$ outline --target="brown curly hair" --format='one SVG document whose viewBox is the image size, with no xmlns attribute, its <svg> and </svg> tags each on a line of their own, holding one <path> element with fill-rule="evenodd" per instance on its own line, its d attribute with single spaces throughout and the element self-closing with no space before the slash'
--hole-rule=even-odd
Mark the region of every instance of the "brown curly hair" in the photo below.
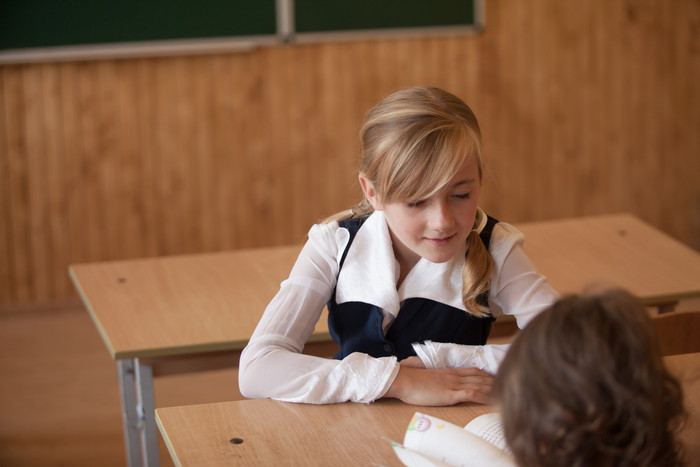
<svg viewBox="0 0 700 467">
<path fill-rule="evenodd" d="M 522 466 L 560 467 L 609 466 L 673 466 L 684 465 L 676 435 L 684 420 L 682 391 L 678 381 L 665 369 L 654 329 L 646 311 L 632 295 L 618 289 L 588 296 L 570 296 L 562 298 L 549 309 L 537 316 L 515 339 L 499 370 L 495 384 L 495 395 L 501 406 L 505 436 L 518 464 Z"/>
</svg>

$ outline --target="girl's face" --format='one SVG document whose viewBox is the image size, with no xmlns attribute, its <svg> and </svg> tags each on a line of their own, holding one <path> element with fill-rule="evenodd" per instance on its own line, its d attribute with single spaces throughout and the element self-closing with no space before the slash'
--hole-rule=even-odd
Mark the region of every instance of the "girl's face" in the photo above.
<svg viewBox="0 0 700 467">
<path fill-rule="evenodd" d="M 478 165 L 475 157 L 471 157 L 456 173 L 449 183 L 439 192 L 430 198 L 414 203 L 393 202 L 389 203 L 379 203 L 373 189 L 365 190 L 369 200 L 377 210 L 383 210 L 390 230 L 395 255 L 403 271 L 407 271 L 415 265 L 421 257 L 436 263 L 448 262 L 464 244 L 474 225 L 478 204 L 480 188 Z M 368 182 L 360 179 L 364 189 Z"/>
</svg>

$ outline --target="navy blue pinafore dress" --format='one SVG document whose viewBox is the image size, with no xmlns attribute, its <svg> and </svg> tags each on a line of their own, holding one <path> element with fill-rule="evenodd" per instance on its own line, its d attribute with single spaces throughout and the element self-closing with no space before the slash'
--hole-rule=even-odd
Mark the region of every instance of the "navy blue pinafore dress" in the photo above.
<svg viewBox="0 0 700 467">
<path fill-rule="evenodd" d="M 372 304 L 357 302 L 336 303 L 335 290 L 327 305 L 329 313 L 328 322 L 330 334 L 341 350 L 333 358 L 341 359 L 354 352 L 361 352 L 376 357 L 395 356 L 400 360 L 416 355 L 412 347 L 412 343 L 430 340 L 434 341 L 470 345 L 484 345 L 489 334 L 494 317 L 475 317 L 458 308 L 425 298 L 411 298 L 403 301 L 398 315 L 385 336 L 382 330 L 383 314 L 380 308 Z M 349 231 L 350 238 L 341 258 L 340 269 L 356 234 L 367 216 L 340 221 L 339 226 Z M 488 216 L 487 224 L 479 235 L 488 250 L 493 228 L 499 221 Z M 477 300 L 480 305 L 488 307 L 488 291 L 480 295 Z"/>
</svg>

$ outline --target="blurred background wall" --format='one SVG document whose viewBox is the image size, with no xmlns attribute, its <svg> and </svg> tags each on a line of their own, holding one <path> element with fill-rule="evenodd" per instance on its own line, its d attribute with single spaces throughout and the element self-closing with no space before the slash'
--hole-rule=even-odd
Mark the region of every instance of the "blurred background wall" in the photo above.
<svg viewBox="0 0 700 467">
<path fill-rule="evenodd" d="M 77 299 L 66 270 L 71 263 L 214 251 L 302 242 L 310 225 L 327 215 L 349 207 L 361 197 L 356 180 L 357 134 L 363 114 L 388 93 L 411 85 L 441 86 L 464 98 L 480 119 L 490 172 L 482 193 L 483 207 L 495 217 L 512 223 L 628 211 L 696 249 L 700 248 L 700 4 L 699 0 L 485 0 L 486 27 L 481 33 L 441 37 L 401 38 L 264 47 L 248 52 L 211 55 L 0 65 L 0 310 L 12 310 Z"/>
</svg>

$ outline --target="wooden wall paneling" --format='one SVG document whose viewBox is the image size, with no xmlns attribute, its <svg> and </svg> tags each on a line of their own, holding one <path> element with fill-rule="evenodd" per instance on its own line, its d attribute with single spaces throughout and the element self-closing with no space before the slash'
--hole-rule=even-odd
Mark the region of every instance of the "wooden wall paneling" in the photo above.
<svg viewBox="0 0 700 467">
<path fill-rule="evenodd" d="M 46 155 L 45 134 L 43 126 L 44 114 L 43 101 L 41 92 L 42 80 L 41 66 L 24 67 L 22 79 L 24 84 L 22 100 L 27 114 L 26 124 L 24 129 L 25 151 L 22 157 L 26 159 L 27 195 L 25 208 L 28 216 L 26 220 L 27 224 L 25 228 L 28 235 L 28 255 L 26 259 L 29 269 L 27 279 L 30 283 L 30 289 L 33 296 L 49 296 L 49 274 L 34 274 L 33 271 L 50 270 L 45 261 L 50 258 L 46 240 L 49 233 L 49 227 L 46 222 L 48 217 L 46 185 L 48 178 L 46 167 Z"/>
<path fill-rule="evenodd" d="M 337 140 L 339 129 L 336 124 L 338 113 L 343 113 L 342 106 L 339 101 L 341 97 L 340 80 L 334 82 L 333 78 L 339 70 L 340 54 L 329 54 L 327 44 L 315 44 L 313 52 L 316 56 L 315 71 L 315 80 L 310 92 L 309 98 L 315 100 L 314 111 L 305 129 L 305 133 L 308 143 L 307 149 L 309 153 L 307 165 L 308 189 L 307 199 L 302 201 L 305 208 L 300 217 L 300 223 L 294 231 L 292 241 L 301 242 L 309 228 L 321 218 L 330 213 L 324 213 L 326 201 L 331 192 L 327 185 L 329 181 L 326 172 L 329 159 L 334 158 L 335 146 L 332 142 Z M 337 98 L 331 98 L 335 94 Z"/>
<path fill-rule="evenodd" d="M 471 65 L 478 68 L 478 79 L 479 87 L 474 92 L 474 96 L 463 96 L 469 104 L 474 101 L 479 102 L 473 108 L 479 121 L 482 133 L 482 137 L 487 163 L 487 168 L 482 186 L 481 198 L 484 203 L 484 207 L 492 215 L 505 219 L 508 214 L 501 207 L 505 194 L 505 188 L 499 174 L 499 168 L 498 159 L 502 157 L 504 140 L 503 134 L 504 122 L 498 115 L 500 108 L 500 102 L 498 81 L 502 76 L 502 68 L 499 60 L 500 40 L 499 32 L 502 28 L 502 10 L 497 2 L 493 7 L 489 7 L 487 18 L 489 29 L 495 34 L 484 34 L 475 39 L 475 46 L 481 59 Z"/>
<path fill-rule="evenodd" d="M 56 66 L 56 71 L 60 85 L 59 91 L 61 104 L 59 117 L 61 122 L 63 160 L 64 168 L 64 185 L 61 195 L 65 203 L 65 232 L 67 241 L 64 247 L 69 260 L 66 264 L 61 265 L 62 272 L 61 278 L 69 284 L 68 271 L 68 265 L 72 262 L 88 261 L 90 256 L 87 250 L 86 232 L 89 227 L 86 223 L 84 186 L 83 182 L 81 129 L 79 125 L 79 116 L 81 112 L 78 100 L 78 77 L 80 64 L 75 62 L 67 62 Z M 67 294 L 60 297 L 65 298 L 76 293 L 71 290 L 71 295 Z"/>
<path fill-rule="evenodd" d="M 446 87 L 442 78 L 448 69 L 441 69 L 441 65 L 445 51 L 442 49 L 448 40 L 446 37 L 428 37 L 423 40 L 417 40 L 416 43 L 423 50 L 421 56 L 427 58 L 426 64 L 420 67 L 425 75 L 421 77 L 423 85 Z"/>
<path fill-rule="evenodd" d="M 11 214 L 12 205 L 11 190 L 11 173 L 9 160 L 8 123 L 9 118 L 5 75 L 7 72 L 7 68 L 0 68 L 0 303 L 7 302 L 13 299 L 11 295 L 15 291 L 13 269 L 14 258 L 11 256 L 14 248 L 10 225 L 12 221 Z"/>
<path fill-rule="evenodd" d="M 180 168 L 181 158 L 185 156 L 181 149 L 185 147 L 182 140 L 183 129 L 180 124 L 180 113 L 185 105 L 185 96 L 179 96 L 177 91 L 181 77 L 178 72 L 178 61 L 182 57 L 167 57 L 154 62 L 153 86 L 156 97 L 154 104 L 154 151 L 152 155 L 154 159 L 155 216 L 153 228 L 157 235 L 158 255 L 174 254 L 177 250 L 177 237 L 185 227 L 181 222 L 185 220 L 182 212 L 183 208 L 182 202 L 184 182 Z"/>
<path fill-rule="evenodd" d="M 618 97 L 623 91 L 618 87 L 624 83 L 619 65 L 619 55 L 622 48 L 620 34 L 623 26 L 622 9 L 609 4 L 608 8 L 593 9 L 586 27 L 586 33 L 589 39 L 588 59 L 590 63 L 589 79 L 591 83 L 587 100 L 587 121 L 591 128 L 586 137 L 589 144 L 584 153 L 590 160 L 591 165 L 597 170 L 598 182 L 602 187 L 602 194 L 597 197 L 592 209 L 595 212 L 625 212 L 624 192 L 618 188 L 624 185 L 618 178 L 625 173 L 625 166 L 622 160 L 623 148 L 621 144 L 620 132 L 616 125 L 623 117 L 623 108 Z"/>
<path fill-rule="evenodd" d="M 151 133 L 150 162 L 151 171 L 149 179 L 150 183 L 150 195 L 152 199 L 152 217 L 148 225 L 152 230 L 154 255 L 166 255 L 171 243 L 167 237 L 173 226 L 167 221 L 177 207 L 177 202 L 168 196 L 169 182 L 171 171 L 166 168 L 168 161 L 177 156 L 178 152 L 171 152 L 169 158 L 163 154 L 168 154 L 169 150 L 175 150 L 178 144 L 170 145 L 170 138 L 176 137 L 177 129 L 173 128 L 170 122 L 173 102 L 176 97 L 172 91 L 174 87 L 175 76 L 165 68 L 174 63 L 170 58 L 149 60 L 148 67 L 148 84 L 150 107 L 148 114 L 148 118 L 152 123 Z"/>
<path fill-rule="evenodd" d="M 96 62 L 84 62 L 78 64 L 76 78 L 76 122 L 77 126 L 76 135 L 78 143 L 75 154 L 79 178 L 75 202 L 79 206 L 76 221 L 81 227 L 80 237 L 74 240 L 83 247 L 77 261 L 102 260 L 107 259 L 104 255 L 103 241 L 100 234 L 101 218 L 100 205 L 102 201 L 100 191 L 101 177 L 100 169 L 101 159 L 106 156 L 101 153 L 99 145 L 100 132 L 98 111 L 97 72 Z"/>
<path fill-rule="evenodd" d="M 140 251 L 141 255 L 150 257 L 158 255 L 159 249 L 158 239 L 160 230 L 158 226 L 158 212 L 165 207 L 159 204 L 157 190 L 156 143 L 155 138 L 157 123 L 157 97 L 155 75 L 154 69 L 159 62 L 151 59 L 142 59 L 124 62 L 124 73 L 133 75 L 133 89 L 130 94 L 122 96 L 124 104 L 130 107 L 130 119 L 136 123 L 133 136 L 136 143 L 134 150 L 134 168 L 140 172 L 134 182 L 133 188 L 138 191 L 133 195 L 134 209 L 139 219 L 135 223 L 134 228 L 139 230 L 133 233 L 139 237 L 139 247 L 134 251 Z"/>
<path fill-rule="evenodd" d="M 483 81 L 484 91 L 489 100 L 487 112 L 483 120 L 485 145 L 488 150 L 491 180 L 487 180 L 494 215 L 505 220 L 516 221 L 522 216 L 533 216 L 536 208 L 533 202 L 538 184 L 543 183 L 537 176 L 531 176 L 536 170 L 532 156 L 532 131 L 526 131 L 533 122 L 530 100 L 532 96 L 529 73 L 523 73 L 523 67 L 528 66 L 532 56 L 532 49 L 527 46 L 531 40 L 532 28 L 525 13 L 526 5 L 519 3 L 508 8 L 494 8 L 489 15 L 497 33 L 490 37 L 492 43 L 484 57 L 484 64 L 487 68 Z M 525 190 L 533 194 L 529 203 L 515 195 Z"/>
<path fill-rule="evenodd" d="M 259 222 L 251 180 L 256 176 L 252 169 L 266 133 L 261 113 L 262 87 L 263 81 L 259 58 L 254 54 L 232 56 L 225 60 L 217 60 L 214 74 L 216 87 L 223 91 L 216 94 L 214 106 L 217 113 L 217 117 L 214 135 L 218 142 L 214 149 L 219 168 L 216 178 L 219 183 L 217 221 L 220 229 L 220 245 L 229 248 L 254 246 L 256 235 L 256 227 Z"/>
<path fill-rule="evenodd" d="M 667 175 L 661 188 L 669 196 L 669 200 L 661 206 L 659 222 L 671 231 L 684 232 L 684 236 L 692 238 L 695 231 L 696 247 L 700 247 L 700 188 L 694 190 L 678 190 L 679 186 L 698 186 L 698 173 L 700 173 L 700 150 L 698 126 L 700 107 L 700 99 L 696 82 L 700 65 L 700 38 L 697 33 L 700 23 L 700 3 L 676 2 L 665 3 L 660 18 L 664 33 L 664 41 L 658 45 L 658 51 L 662 64 L 658 69 L 660 77 L 668 94 L 667 98 L 661 97 L 662 108 L 658 115 L 652 116 L 652 124 L 658 127 L 663 133 L 655 154 L 663 171 Z M 678 206 L 688 213 L 687 217 L 676 216 L 670 206 Z M 676 145 L 676 154 L 671 157 L 669 141 Z M 679 22 L 676 18 L 689 18 L 688 22 Z M 671 159 L 677 162 L 671 164 Z M 693 37 L 692 30 L 696 31 Z"/>
<path fill-rule="evenodd" d="M 443 58 L 439 69 L 442 76 L 440 84 L 449 90 L 454 89 L 474 111 L 481 126 L 482 118 L 481 114 L 484 107 L 483 88 L 485 84 L 482 80 L 482 74 L 484 57 L 481 50 L 479 37 L 473 36 L 453 36 L 446 40 L 443 50 Z"/>
<path fill-rule="evenodd" d="M 241 142 L 238 152 L 231 154 L 235 170 L 232 174 L 236 182 L 231 197 L 238 207 L 236 217 L 228 220 L 237 224 L 241 233 L 238 247 L 259 247 L 269 241 L 270 229 L 275 227 L 270 222 L 270 205 L 272 192 L 268 191 L 272 174 L 266 170 L 270 160 L 273 141 L 277 138 L 271 116 L 275 109 L 271 109 L 269 89 L 271 73 L 276 69 L 269 64 L 272 60 L 269 50 L 258 50 L 251 54 L 246 62 L 239 65 L 236 73 L 245 85 L 247 90 L 246 109 L 244 114 L 239 107 L 231 109 L 235 117 L 235 126 L 239 129 L 238 138 Z"/>
<path fill-rule="evenodd" d="M 90 156 L 97 165 L 96 169 L 99 182 L 97 186 L 98 202 L 96 207 L 98 224 L 95 234 L 103 258 L 114 259 L 126 256 L 124 246 L 124 217 L 133 215 L 128 211 L 127 197 L 124 180 L 126 167 L 125 148 L 126 140 L 122 136 L 123 130 L 120 124 L 119 99 L 119 88 L 123 86 L 124 80 L 120 80 L 117 71 L 117 63 L 113 60 L 105 60 L 94 63 L 95 102 L 97 122 L 97 132 L 95 148 L 96 154 Z"/>
<path fill-rule="evenodd" d="M 666 98 L 667 89 L 659 77 L 659 68 L 663 66 L 659 52 L 659 44 L 664 42 L 664 35 L 658 17 L 661 12 L 662 6 L 650 10 L 641 8 L 637 11 L 633 10 L 643 5 L 630 6 L 630 29 L 637 45 L 642 43 L 642 47 L 634 46 L 634 62 L 628 64 L 628 73 L 637 75 L 638 96 L 646 96 L 637 100 L 636 131 L 640 138 L 635 138 L 636 154 L 630 154 L 630 163 L 637 165 L 636 171 L 635 197 L 640 206 L 646 206 L 644 216 L 658 222 L 662 205 L 658 202 L 668 197 L 660 189 L 666 176 L 660 165 L 661 160 L 658 156 L 659 125 L 655 121 L 659 114 L 661 101 Z M 655 190 L 649 187 L 656 186 Z"/>
<path fill-rule="evenodd" d="M 146 187 L 148 183 L 148 154 L 149 126 L 142 113 L 142 107 L 146 105 L 141 74 L 143 69 L 144 60 L 118 61 L 114 63 L 114 102 L 116 141 L 119 163 L 116 168 L 119 184 L 113 197 L 118 197 L 111 215 L 111 228 L 117 231 L 119 240 L 118 249 L 120 258 L 151 256 L 153 250 L 149 249 L 148 233 L 150 230 L 146 213 L 149 196 Z"/>
<path fill-rule="evenodd" d="M 231 112 L 232 120 L 226 124 L 232 126 L 235 132 L 230 134 L 231 139 L 226 141 L 236 150 L 227 152 L 231 162 L 231 170 L 225 174 L 226 180 L 231 180 L 235 183 L 226 182 L 225 187 L 230 189 L 227 202 L 237 207 L 235 212 L 226 213 L 226 222 L 232 223 L 237 229 L 239 239 L 236 244 L 239 247 L 248 247 L 259 246 L 266 241 L 268 233 L 260 227 L 267 226 L 269 205 L 264 205 L 267 194 L 265 178 L 272 176 L 264 172 L 270 153 L 270 140 L 276 138 L 273 128 L 266 112 L 269 98 L 268 91 L 270 69 L 268 65 L 267 51 L 258 50 L 249 55 L 245 62 L 235 61 L 235 69 L 236 83 L 244 83 L 245 100 L 232 102 Z M 232 87 L 232 95 L 237 96 L 238 92 Z"/>
<path fill-rule="evenodd" d="M 264 150 L 256 154 L 254 159 L 255 169 L 252 181 L 253 183 L 257 209 L 254 219 L 256 231 L 257 241 L 273 245 L 286 234 L 280 231 L 286 223 L 277 224 L 284 216 L 288 218 L 294 213 L 290 211 L 289 199 L 293 194 L 284 192 L 289 182 L 289 172 L 287 148 L 289 143 L 290 132 L 288 116 L 289 94 L 290 90 L 285 85 L 291 77 L 289 67 L 293 59 L 291 47 L 283 47 L 265 50 L 265 70 L 264 74 L 265 86 L 260 117 L 267 130 L 259 136 L 265 139 Z"/>
<path fill-rule="evenodd" d="M 359 43 L 351 42 L 343 43 L 328 43 L 320 45 L 318 51 L 320 58 L 319 71 L 321 86 L 316 98 L 320 100 L 320 125 L 322 130 L 313 136 L 319 144 L 315 158 L 317 162 L 311 166 L 311 178 L 317 202 L 312 214 L 307 218 L 308 226 L 329 215 L 350 208 L 361 200 L 361 192 L 357 178 L 359 155 L 358 133 L 365 110 L 357 94 L 358 81 L 354 78 L 359 64 L 357 51 L 362 48 Z"/>
<path fill-rule="evenodd" d="M 198 56 L 180 57 L 175 60 L 176 68 L 176 85 L 174 97 L 177 101 L 176 122 L 178 147 L 174 152 L 176 181 L 174 188 L 180 208 L 172 226 L 175 232 L 173 245 L 174 251 L 194 252 L 201 251 L 201 205 L 198 198 L 198 183 L 201 167 L 199 163 L 201 157 L 196 151 L 196 120 L 202 116 L 196 115 L 194 77 L 200 72 Z"/>
<path fill-rule="evenodd" d="M 416 85 L 421 80 L 416 64 L 421 62 L 423 58 L 414 38 L 407 38 L 403 40 L 394 39 L 387 41 L 378 41 L 372 44 L 370 51 L 372 56 L 373 66 L 377 74 L 378 88 L 382 90 L 382 94 L 370 104 L 370 108 L 388 94 L 398 89 Z"/>
<path fill-rule="evenodd" d="M 585 83 L 580 78 L 585 72 L 584 65 L 585 45 L 586 39 L 580 23 L 586 23 L 586 14 L 585 7 L 559 2 L 551 8 L 548 20 L 551 26 L 548 30 L 547 41 L 555 47 L 548 56 L 549 69 L 553 78 L 549 84 L 552 93 L 549 97 L 551 108 L 549 118 L 552 123 L 550 128 L 553 145 L 550 152 L 551 164 L 536 168 L 536 173 L 541 173 L 543 177 L 550 181 L 551 189 L 548 193 L 558 193 L 547 204 L 541 202 L 538 211 L 545 209 L 548 216 L 553 212 L 577 212 L 577 186 L 586 183 L 584 170 L 587 166 L 586 158 L 595 156 L 582 153 L 585 128 L 585 113 L 583 95 Z M 595 186 L 588 185 L 587 189 L 589 197 L 596 197 Z M 539 193 L 538 200 L 543 201 L 547 199 L 547 191 Z"/>
<path fill-rule="evenodd" d="M 287 244 L 293 237 L 297 237 L 308 229 L 307 215 L 311 193 L 309 188 L 313 182 L 308 169 L 318 154 L 310 149 L 317 146 L 313 129 L 318 130 L 319 107 L 318 102 L 318 70 L 316 45 L 306 45 L 292 48 L 291 61 L 288 65 L 288 91 L 289 99 L 285 105 L 289 105 L 286 125 L 290 130 L 286 150 L 279 154 L 285 156 L 287 169 L 282 176 L 286 193 L 279 193 L 280 197 L 288 202 L 286 212 L 279 213 L 280 219 L 291 214 L 288 224 L 290 229 L 274 241 Z"/>
<path fill-rule="evenodd" d="M 627 173 L 627 165 L 625 161 L 625 141 L 621 124 L 626 118 L 625 106 L 621 98 L 625 93 L 626 87 L 622 58 L 626 45 L 623 40 L 625 17 L 624 8 L 609 8 L 602 19 L 606 31 L 611 31 L 599 39 L 602 43 L 600 48 L 605 57 L 604 63 L 605 77 L 604 94 L 601 101 L 607 103 L 606 107 L 598 108 L 597 112 L 604 121 L 602 133 L 605 143 L 604 153 L 607 166 L 611 173 L 611 188 L 610 197 L 613 203 L 612 209 L 623 211 L 623 207 L 627 202 L 627 191 L 625 187 L 624 178 Z"/>
<path fill-rule="evenodd" d="M 8 299 L 17 302 L 25 302 L 34 298 L 31 279 L 31 250 L 29 226 L 30 222 L 29 203 L 29 181 L 26 142 L 26 109 L 24 84 L 25 66 L 13 66 L 4 68 L 5 103 L 7 110 L 6 114 L 7 148 L 6 156 L 10 173 L 8 184 L 8 188 L 10 204 L 10 218 L 7 226 L 12 243 L 11 249 L 8 260 L 11 266 L 11 272 L 14 280 L 9 283 L 13 285 L 13 290 L 7 290 Z"/>
<path fill-rule="evenodd" d="M 313 206 L 311 199 L 313 191 L 311 188 L 315 181 L 311 177 L 310 167 L 320 155 L 315 149 L 320 145 L 317 140 L 320 124 L 318 54 L 316 45 L 305 45 L 290 48 L 290 57 L 292 61 L 288 63 L 288 76 L 286 82 L 281 84 L 288 87 L 288 101 L 284 104 L 288 107 L 286 127 L 290 130 L 284 151 L 279 154 L 286 156 L 288 169 L 281 176 L 285 186 L 286 193 L 279 193 L 280 199 L 285 199 L 289 203 L 285 212 L 279 213 L 280 218 L 288 217 L 289 231 L 274 240 L 280 243 L 288 243 L 302 235 L 309 228 L 308 215 L 309 206 Z"/>
<path fill-rule="evenodd" d="M 700 250 L 700 188 L 698 188 L 697 177 L 692 175 L 698 172 L 700 147 L 700 132 L 696 130 L 700 123 L 700 89 L 697 84 L 700 73 L 700 21 L 700 2 L 689 3 L 685 2 L 682 9 L 682 18 L 688 18 L 687 22 L 683 25 L 682 32 L 677 38 L 677 47 L 686 53 L 682 54 L 680 71 L 686 77 L 683 85 L 678 91 L 684 100 L 686 108 L 685 118 L 682 123 L 683 136 L 686 142 L 684 160 L 681 165 L 688 170 L 686 177 L 694 178 L 691 186 L 696 187 L 688 195 L 688 205 L 686 223 L 681 219 L 676 219 L 676 223 L 683 223 L 675 230 L 669 230 L 692 244 L 696 249 Z M 664 152 L 669 156 L 673 154 L 667 147 Z M 674 23 L 678 22 L 674 16 Z"/>
<path fill-rule="evenodd" d="M 649 201 L 656 196 L 657 200 L 650 205 L 650 217 L 658 223 L 673 222 L 673 216 L 666 216 L 668 205 L 682 205 L 682 197 L 677 195 L 678 191 L 673 188 L 682 180 L 684 171 L 679 164 L 675 166 L 668 163 L 668 159 L 663 156 L 666 144 L 674 139 L 676 112 L 682 116 L 684 112 L 683 105 L 676 101 L 674 94 L 673 81 L 679 82 L 682 78 L 672 77 L 678 68 L 671 52 L 673 35 L 672 24 L 668 19 L 672 2 L 665 2 L 657 7 L 655 14 L 646 20 L 647 29 L 655 40 L 649 42 L 648 55 L 651 59 L 652 66 L 648 73 L 645 73 L 644 94 L 650 96 L 651 110 L 645 112 L 645 125 L 648 140 L 645 148 L 647 164 L 646 177 L 648 181 L 645 195 Z M 679 149 L 684 145 L 679 139 L 675 143 Z M 660 120 L 668 123 L 660 126 Z M 648 188 L 655 185 L 658 190 Z M 658 197 L 664 200 L 660 204 Z"/>
<path fill-rule="evenodd" d="M 214 143 L 214 134 L 210 132 L 215 122 L 214 99 L 211 95 L 215 92 L 213 76 L 214 63 L 218 60 L 225 60 L 228 64 L 228 56 L 222 55 L 194 57 L 192 65 L 196 70 L 193 76 L 192 90 L 193 108 L 193 132 L 192 136 L 193 152 L 191 156 L 197 168 L 196 174 L 190 177 L 193 196 L 195 200 L 194 208 L 197 214 L 196 226 L 198 233 L 199 243 L 195 248 L 201 251 L 216 251 L 218 244 L 218 234 L 215 228 L 215 217 L 217 204 L 216 195 L 216 181 L 215 177 L 217 164 L 213 149 Z M 218 90 L 223 98 L 227 89 Z M 225 74 L 228 81 L 232 78 Z"/>
<path fill-rule="evenodd" d="M 43 112 L 43 121 L 41 132 L 37 137 L 44 140 L 44 167 L 38 171 L 45 171 L 46 220 L 45 220 L 47 256 L 44 260 L 45 275 L 48 281 L 45 297 L 55 296 L 64 297 L 69 294 L 65 266 L 70 260 L 70 252 L 68 248 L 67 203 L 64 195 L 66 184 L 66 170 L 61 117 L 61 84 L 56 64 L 45 64 L 40 67 L 41 73 L 41 97 Z"/>
<path fill-rule="evenodd" d="M 331 129 L 335 146 L 335 150 L 331 152 L 328 165 L 329 181 L 335 180 L 333 185 L 329 185 L 328 203 L 323 214 L 326 215 L 353 207 L 364 199 L 358 180 L 359 163 L 361 152 L 361 146 L 359 134 L 364 117 L 374 103 L 370 101 L 373 96 L 363 97 L 365 93 L 359 89 L 359 83 L 356 78 L 357 70 L 362 67 L 362 52 L 366 49 L 366 45 L 349 43 L 342 46 L 343 58 L 335 78 L 331 75 L 325 79 L 332 80 L 340 78 L 340 90 L 342 98 L 340 105 L 335 105 L 336 125 Z M 341 46 L 327 49 L 327 53 L 332 54 Z M 325 96 L 326 100 L 331 97 Z M 337 189 L 342 186 L 342 190 Z"/>
</svg>

